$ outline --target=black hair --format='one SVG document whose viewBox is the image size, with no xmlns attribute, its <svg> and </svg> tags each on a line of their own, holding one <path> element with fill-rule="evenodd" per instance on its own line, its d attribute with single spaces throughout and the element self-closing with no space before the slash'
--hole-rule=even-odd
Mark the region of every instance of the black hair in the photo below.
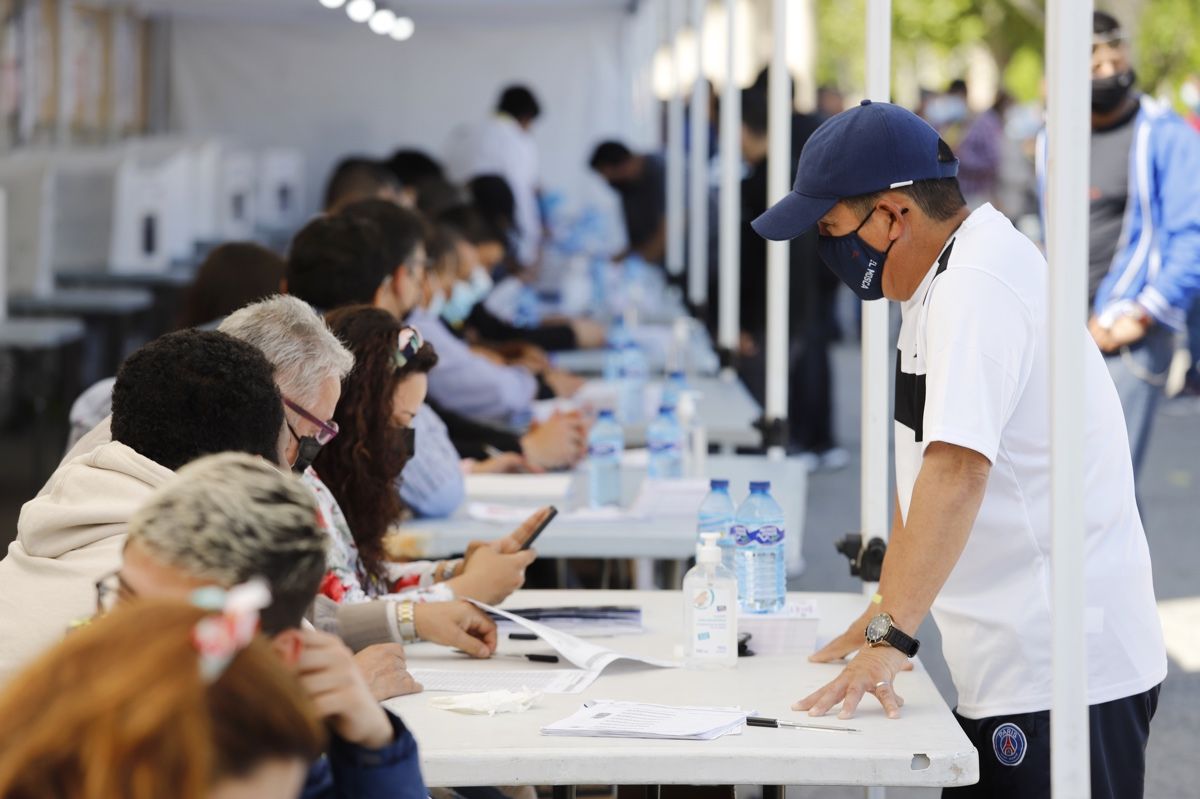
<svg viewBox="0 0 1200 799">
<path fill-rule="evenodd" d="M 373 303 L 378 287 L 400 266 L 387 253 L 384 235 L 377 223 L 364 217 L 340 214 L 317 217 L 303 228 L 293 240 L 288 258 L 286 275 L 288 292 L 318 309 L 329 310 L 345 305 Z"/>
<path fill-rule="evenodd" d="M 608 140 L 597 145 L 590 159 L 589 165 L 594 171 L 606 167 L 617 167 L 627 162 L 633 155 L 632 151 L 624 144 L 618 141 Z"/>
<path fill-rule="evenodd" d="M 540 116 L 541 110 L 538 101 L 533 93 L 528 87 L 521 85 L 513 85 L 504 89 L 498 101 L 496 111 L 509 115 L 520 122 L 530 121 Z"/>
<path fill-rule="evenodd" d="M 768 99 L 765 88 L 752 88 L 741 93 L 742 125 L 752 133 L 758 136 L 766 136 L 768 129 Z"/>
<path fill-rule="evenodd" d="M 463 204 L 445 210 L 437 216 L 436 222 L 453 230 L 474 245 L 489 243 L 505 244 L 505 237 L 503 231 L 498 230 L 491 225 L 474 206 Z"/>
<path fill-rule="evenodd" d="M 417 183 L 415 187 L 417 194 L 417 209 L 428 219 L 434 219 L 444 210 L 469 202 L 470 198 L 466 188 L 442 178 L 431 178 L 424 179 Z"/>
<path fill-rule="evenodd" d="M 1112 15 L 1103 11 L 1093 11 L 1093 34 L 1100 36 L 1110 34 L 1121 29 L 1120 22 Z"/>
<path fill-rule="evenodd" d="M 376 197 L 380 192 L 388 189 L 399 190 L 400 184 L 393 172 L 383 163 L 375 159 L 363 156 L 351 156 L 343 159 L 335 166 L 326 185 L 324 200 L 324 208 L 328 211 L 334 211 L 347 204 L 356 200 Z"/>
<path fill-rule="evenodd" d="M 113 390 L 111 429 L 113 439 L 172 471 L 203 455 L 234 451 L 257 455 L 273 463 L 279 463 L 278 443 L 284 420 L 281 396 L 274 380 L 274 369 L 259 349 L 224 333 L 191 329 L 164 335 L 131 354 L 120 367 Z"/>
<path fill-rule="evenodd" d="M 425 241 L 429 234 L 428 226 L 423 218 L 417 213 L 386 200 L 373 199 L 360 201 L 347 206 L 341 213 L 342 216 L 361 219 L 374 223 L 378 227 L 383 239 L 383 254 L 391 265 L 392 270 L 409 261 L 412 257 L 417 245 Z"/>
<path fill-rule="evenodd" d="M 962 94 L 964 95 L 968 93 L 968 88 L 965 80 L 959 78 L 959 79 L 952 80 L 947 89 L 947 94 Z"/>
<path fill-rule="evenodd" d="M 185 296 L 176 324 L 178 329 L 201 325 L 220 319 L 249 304 L 278 293 L 285 270 L 285 262 L 280 255 L 253 242 L 231 242 L 217 247 L 205 258 Z"/>
<path fill-rule="evenodd" d="M 444 271 L 442 267 L 452 259 L 457 265 L 457 244 L 467 239 L 459 230 L 447 223 L 440 223 L 434 226 L 433 233 L 427 243 L 429 262 L 427 270 L 434 274 L 440 274 Z"/>
<path fill-rule="evenodd" d="M 423 151 L 410 148 L 402 148 L 395 151 L 387 162 L 387 166 L 398 181 L 405 186 L 414 186 L 422 181 L 429 179 L 444 179 L 444 169 L 440 163 Z"/>
<path fill-rule="evenodd" d="M 474 205 L 482 216 L 494 229 L 504 232 L 506 236 L 517 228 L 515 210 L 516 206 L 515 197 L 509 184 L 505 178 L 497 174 L 488 174 L 474 177 L 469 181 L 468 186 Z"/>
<path fill-rule="evenodd" d="M 957 177 L 943 178 L 917 181 L 910 185 L 894 190 L 908 196 L 921 211 L 933 221 L 941 222 L 950 219 L 966 205 Z M 884 192 L 878 193 L 843 199 L 844 203 L 859 217 L 865 217 Z"/>
</svg>

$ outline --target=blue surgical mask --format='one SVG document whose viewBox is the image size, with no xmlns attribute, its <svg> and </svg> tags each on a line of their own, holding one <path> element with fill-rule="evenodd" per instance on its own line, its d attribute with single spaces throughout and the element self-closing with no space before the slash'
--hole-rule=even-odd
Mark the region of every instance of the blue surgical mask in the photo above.
<svg viewBox="0 0 1200 799">
<path fill-rule="evenodd" d="M 432 316 L 440 316 L 446 304 L 446 299 L 444 291 L 440 288 L 434 291 L 426 310 Z"/>
<path fill-rule="evenodd" d="M 873 209 L 852 233 L 841 236 L 820 236 L 818 245 L 820 257 L 827 267 L 863 301 L 883 299 L 882 273 L 887 256 L 894 242 L 889 245 L 887 250 L 881 252 L 864 241 L 858 233 L 878 209 Z"/>
<path fill-rule="evenodd" d="M 471 284 L 461 280 L 455 282 L 449 298 L 445 302 L 441 312 L 442 319 L 453 325 L 463 324 L 477 303 L 476 291 Z"/>
<path fill-rule="evenodd" d="M 485 268 L 481 265 L 476 265 L 472 271 L 470 279 L 470 284 L 476 293 L 476 300 L 481 301 L 488 296 L 494 286 L 494 282 L 491 276 Z"/>
</svg>

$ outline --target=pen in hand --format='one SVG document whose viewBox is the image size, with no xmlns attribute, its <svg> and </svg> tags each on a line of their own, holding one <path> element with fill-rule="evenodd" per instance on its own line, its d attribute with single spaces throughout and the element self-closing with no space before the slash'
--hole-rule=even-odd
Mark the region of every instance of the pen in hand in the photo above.
<svg viewBox="0 0 1200 799">
<path fill-rule="evenodd" d="M 525 659 L 531 662 L 540 663 L 559 663 L 560 659 L 557 655 L 547 654 L 528 654 L 506 653 L 496 653 L 492 657 L 501 657 Z"/>
<path fill-rule="evenodd" d="M 815 730 L 858 733 L 860 729 L 829 725 L 794 722 L 770 718 L 749 716 L 746 720 L 747 727 L 765 727 L 778 728 L 783 727 L 799 729 L 810 729 Z"/>
</svg>

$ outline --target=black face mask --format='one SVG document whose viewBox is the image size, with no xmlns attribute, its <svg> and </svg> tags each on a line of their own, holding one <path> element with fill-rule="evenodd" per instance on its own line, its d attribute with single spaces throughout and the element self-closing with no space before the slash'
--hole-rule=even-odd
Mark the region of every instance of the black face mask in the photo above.
<svg viewBox="0 0 1200 799">
<path fill-rule="evenodd" d="M 1131 68 L 1120 73 L 1104 78 L 1096 78 L 1091 81 L 1091 106 L 1093 112 L 1103 114 L 1109 113 L 1117 109 L 1129 94 L 1136 80 L 1136 74 Z"/>
<path fill-rule="evenodd" d="M 322 446 L 315 437 L 307 436 L 297 436 L 298 448 L 298 456 L 292 467 L 293 472 L 297 474 L 303 474 L 313 462 L 321 450 Z"/>
</svg>

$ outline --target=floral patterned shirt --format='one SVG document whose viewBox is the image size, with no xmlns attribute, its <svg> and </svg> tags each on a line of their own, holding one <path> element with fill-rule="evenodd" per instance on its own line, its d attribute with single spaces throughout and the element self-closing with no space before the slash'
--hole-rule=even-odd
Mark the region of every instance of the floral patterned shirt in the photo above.
<svg viewBox="0 0 1200 799">
<path fill-rule="evenodd" d="M 309 467 L 300 478 L 316 496 L 318 511 L 318 521 L 329 537 L 327 556 L 327 572 L 322 582 L 320 592 L 336 602 L 358 603 L 376 599 L 399 599 L 423 602 L 430 601 L 448 601 L 455 598 L 451 589 L 444 583 L 435 582 L 435 570 L 438 564 L 433 561 L 416 561 L 404 563 L 384 563 L 385 578 L 369 573 L 364 566 L 347 520 L 335 497 L 313 469 Z"/>
</svg>

